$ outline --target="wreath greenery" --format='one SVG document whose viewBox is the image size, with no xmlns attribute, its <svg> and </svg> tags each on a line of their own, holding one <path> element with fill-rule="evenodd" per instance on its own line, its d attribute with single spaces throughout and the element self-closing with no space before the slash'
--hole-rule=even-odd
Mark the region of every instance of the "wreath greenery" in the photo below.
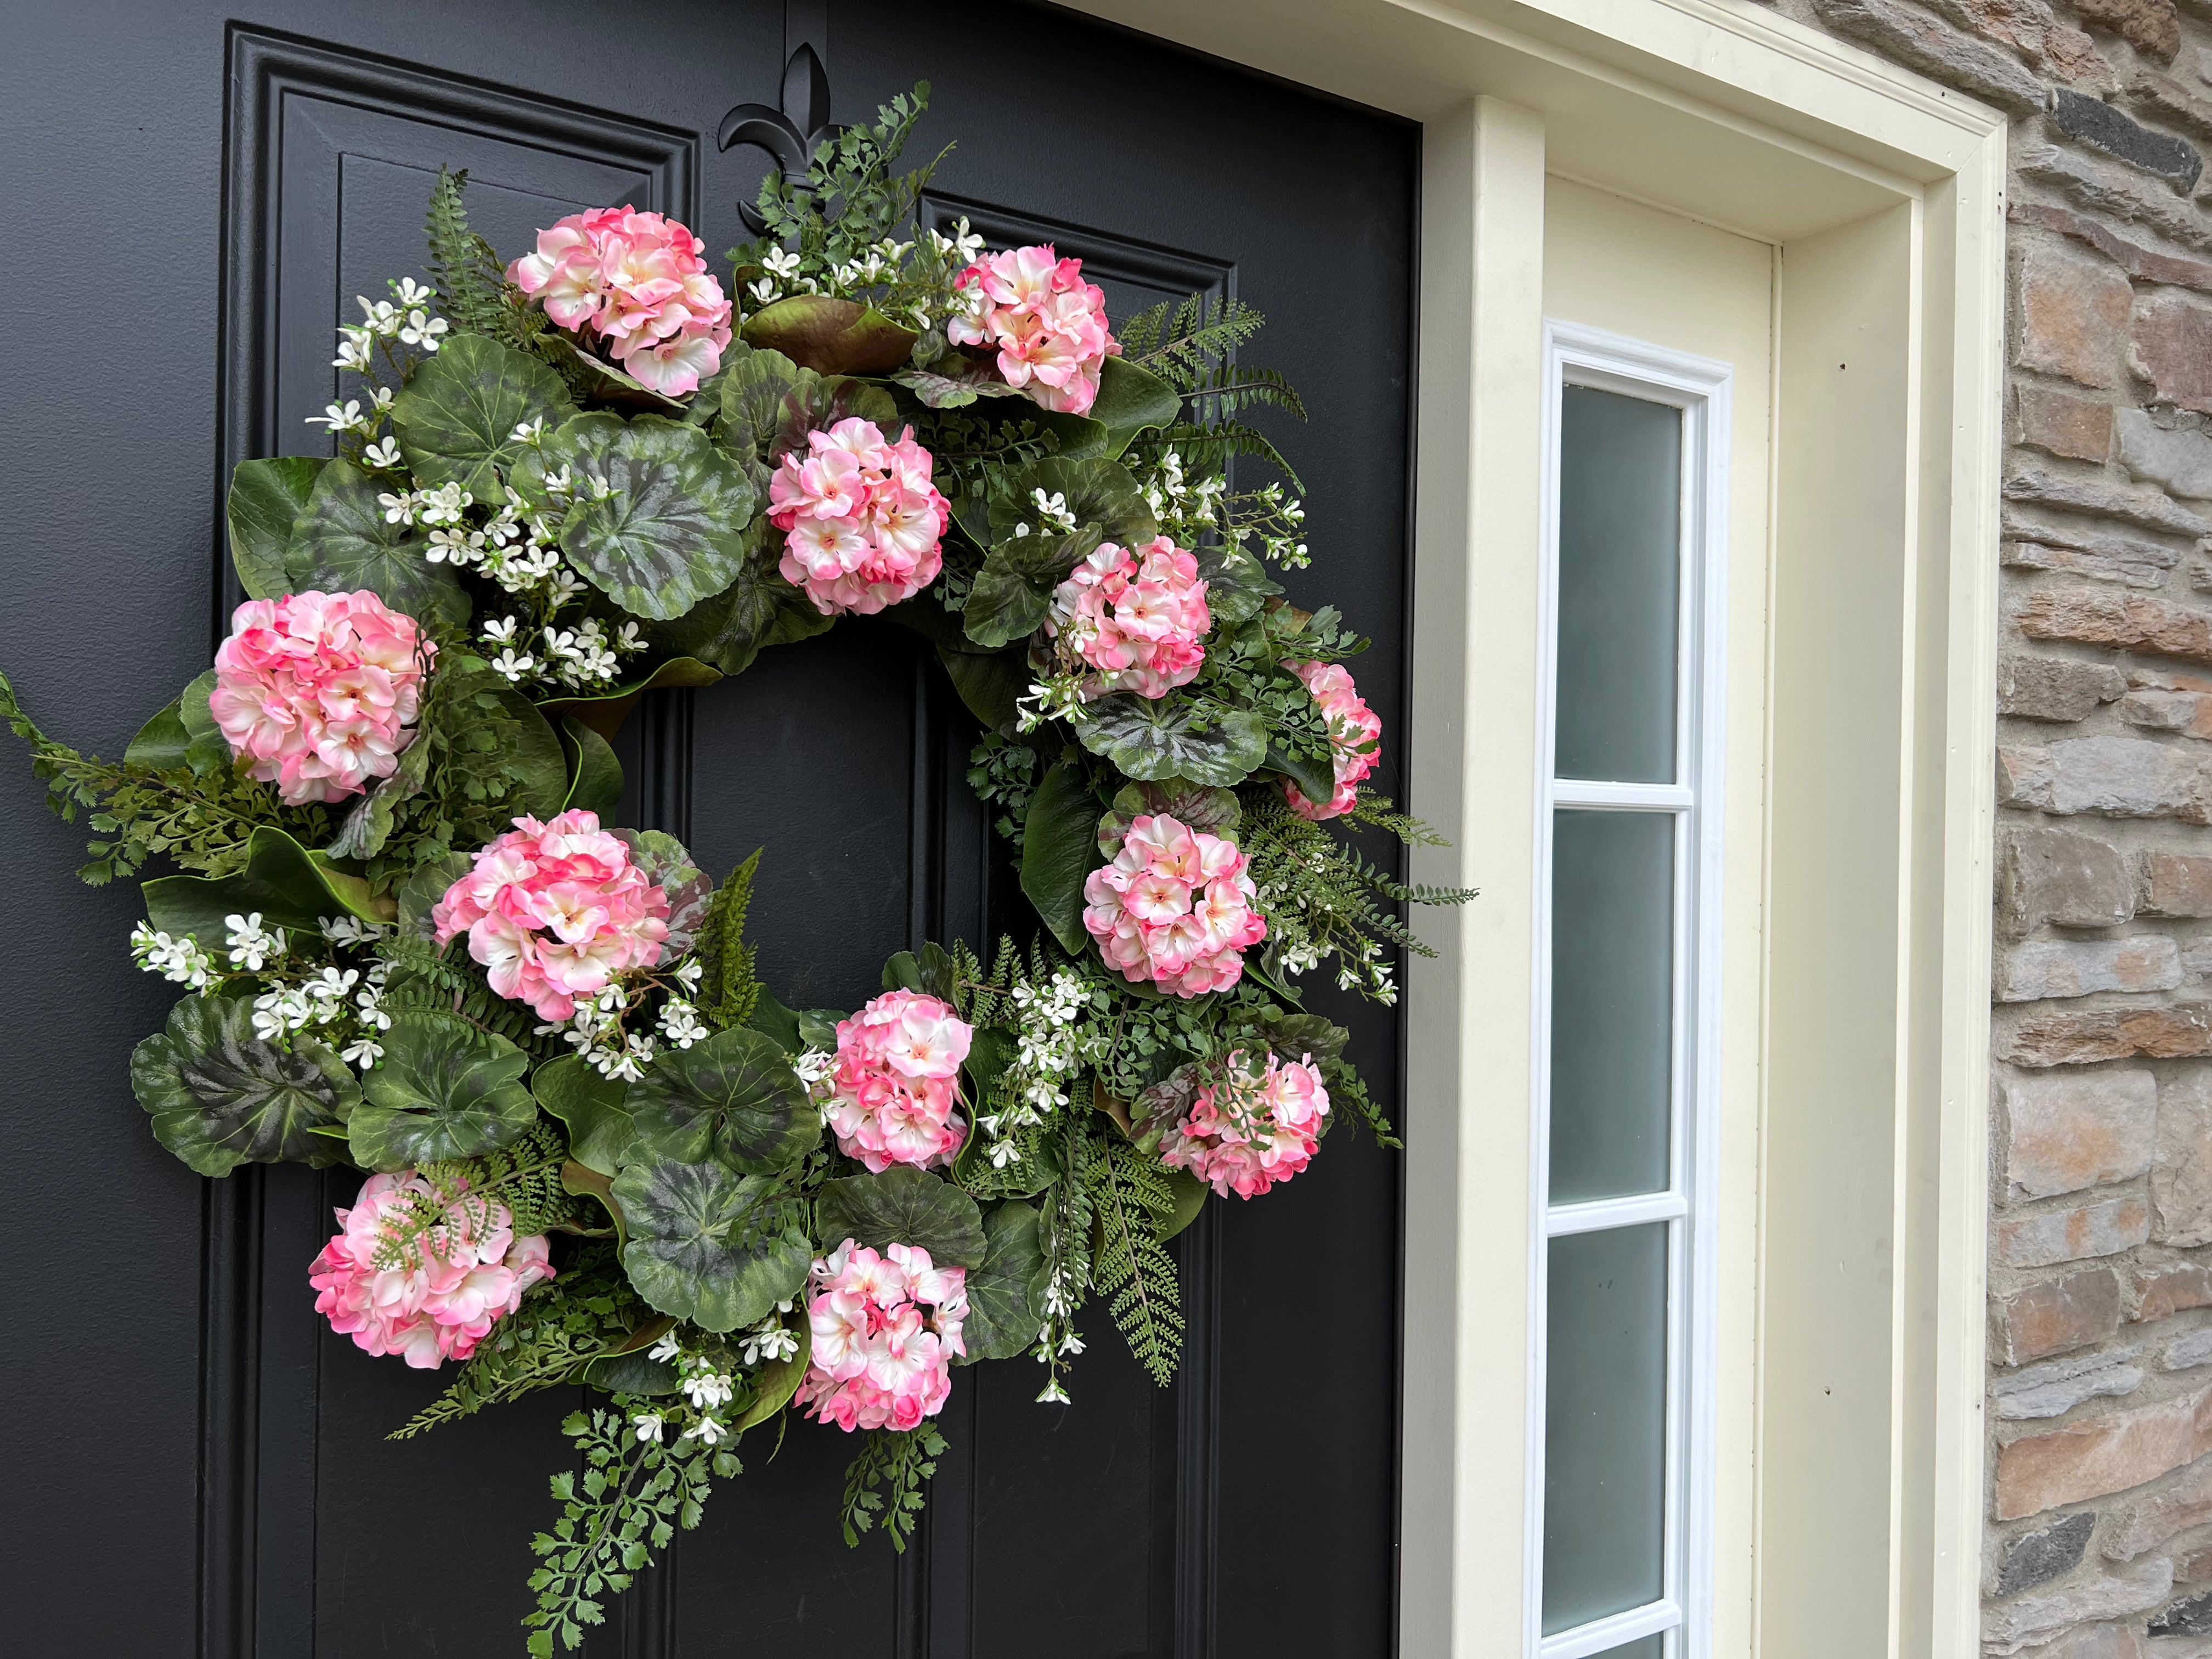
<svg viewBox="0 0 2212 1659">
<path fill-rule="evenodd" d="M 1396 1146 L 1330 1022 L 1301 1009 L 1299 979 L 1331 961 L 1340 985 L 1389 1002 L 1395 952 L 1422 951 L 1396 908 L 1472 896 L 1404 886 L 1336 832 L 1370 826 L 1413 842 L 1426 831 L 1360 790 L 1381 732 L 1341 664 L 1363 647 L 1336 611 L 1291 607 L 1269 572 L 1308 561 L 1295 473 L 1248 414 L 1304 411 L 1286 380 L 1237 360 L 1262 319 L 1236 301 L 1200 295 L 1107 325 L 1102 294 L 1048 247 L 993 253 L 916 217 L 928 170 L 892 171 L 927 88 L 820 146 L 801 185 L 770 174 L 726 295 L 682 225 L 626 209 L 573 216 L 505 270 L 465 218 L 464 173 L 441 174 L 428 209 L 428 288 L 404 279 L 342 333 L 337 362 L 361 386 L 322 416 L 337 454 L 244 463 L 228 501 L 230 555 L 248 598 L 212 668 L 106 763 L 48 738 L 0 678 L 0 702 L 64 818 L 88 813 L 94 884 L 155 863 L 133 956 L 190 992 L 131 1060 L 157 1139 L 203 1176 L 283 1160 L 371 1172 L 312 1273 L 320 1310 L 365 1349 L 459 1371 L 400 1438 L 542 1388 L 586 1382 L 607 1397 L 567 1421 L 583 1471 L 553 1478 L 561 1516 L 537 1540 L 528 1650 L 568 1650 L 738 1464 L 742 1436 L 795 1411 L 865 1436 L 843 1498 L 847 1540 L 878 1526 L 902 1549 L 942 1442 L 933 1425 L 957 1364 L 1032 1356 L 1054 1401 L 1094 1297 L 1160 1383 L 1174 1376 L 1182 1331 L 1172 1239 L 1212 1193 L 1250 1197 L 1297 1172 L 1346 1110 Z M 1030 944 L 926 945 L 886 963 L 881 993 L 859 1012 L 787 1008 L 770 993 L 744 929 L 757 853 L 716 885 L 666 834 L 600 829 L 622 793 L 611 736 L 645 691 L 709 684 L 854 611 L 886 611 L 927 637 L 983 732 L 968 781 L 994 808 L 1043 929 Z M 1229 482 L 1240 458 L 1281 477 L 1255 490 Z"/>
</svg>

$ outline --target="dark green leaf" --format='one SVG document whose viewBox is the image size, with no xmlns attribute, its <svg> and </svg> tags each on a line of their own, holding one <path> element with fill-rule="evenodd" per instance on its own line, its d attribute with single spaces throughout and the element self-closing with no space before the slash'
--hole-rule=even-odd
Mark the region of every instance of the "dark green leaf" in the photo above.
<svg viewBox="0 0 2212 1659">
<path fill-rule="evenodd" d="M 1206 603 L 1217 635 L 1235 629 L 1264 611 L 1266 600 L 1284 590 L 1267 575 L 1265 566 L 1255 556 L 1233 542 L 1225 540 L 1195 550 L 1198 574 L 1209 584 Z"/>
<path fill-rule="evenodd" d="M 457 851 L 411 873 L 393 891 L 397 923 L 403 932 L 428 939 L 433 934 L 432 909 L 453 884 L 474 867 L 469 853 Z"/>
<path fill-rule="evenodd" d="M 1335 787 L 1333 757 L 1316 758 L 1298 753 L 1280 744 L 1270 744 L 1265 756 L 1265 767 L 1282 775 L 1297 786 L 1310 801 L 1326 803 L 1334 797 Z"/>
<path fill-rule="evenodd" d="M 1085 883 L 1100 862 L 1096 844 L 1098 808 L 1078 768 L 1063 760 L 1048 769 L 1031 799 L 1024 824 L 1020 874 L 1022 888 L 1055 939 L 1071 953 L 1079 955 L 1089 946 L 1090 936 L 1083 923 Z"/>
<path fill-rule="evenodd" d="M 428 780 L 433 745 L 416 740 L 400 753 L 393 773 L 378 781 L 349 811 L 326 851 L 333 858 L 363 860 L 372 858 L 382 850 L 393 830 L 398 806 L 420 793 Z"/>
<path fill-rule="evenodd" d="M 888 958 L 883 971 L 882 986 L 885 992 L 902 989 L 930 995 L 957 1007 L 958 999 L 957 965 L 952 956 L 933 941 L 925 943 L 919 952 L 900 951 Z"/>
<path fill-rule="evenodd" d="M 939 647 L 939 657 L 962 701 L 986 730 L 1001 731 L 1011 726 L 1016 719 L 1018 700 L 1026 691 L 1030 676 L 1022 652 L 1004 650 L 981 653 Z"/>
<path fill-rule="evenodd" d="M 125 763 L 159 770 L 184 769 L 189 738 L 179 714 L 179 702 L 173 700 L 143 726 L 124 752 Z"/>
<path fill-rule="evenodd" d="M 249 1002 L 240 999 L 193 995 L 173 1006 L 162 1033 L 143 1040 L 132 1052 L 131 1085 L 160 1143 L 203 1176 L 222 1176 L 240 1163 L 304 1162 L 319 1169 L 343 1161 L 343 1147 L 314 1130 L 340 1124 L 356 1109 L 362 1094 L 350 1069 L 321 1042 L 295 1035 L 289 1051 L 252 1037 Z"/>
<path fill-rule="evenodd" d="M 1067 535 L 1010 536 L 990 549 L 975 578 L 962 616 L 967 637 L 979 646 L 994 650 L 1028 638 L 1048 620 L 1053 592 L 1075 565 L 1099 545 L 1100 533 L 1096 526 L 1086 526 Z"/>
<path fill-rule="evenodd" d="M 479 502 L 500 502 L 504 472 L 527 446 L 514 438 L 517 427 L 537 419 L 553 428 L 576 412 L 564 382 L 544 362 L 481 336 L 464 334 L 449 339 L 439 351 L 421 362 L 393 401 L 389 416 L 409 465 L 419 483 L 430 488 L 457 483 Z"/>
<path fill-rule="evenodd" d="M 456 626 L 470 615 L 469 601 L 449 566 L 429 564 L 412 527 L 388 522 L 379 498 L 381 486 L 347 462 L 332 460 L 318 476 L 307 505 L 295 522 L 284 564 L 289 592 L 374 590 L 389 606 L 416 617 Z"/>
<path fill-rule="evenodd" d="M 795 295 L 771 304 L 745 320 L 742 332 L 744 342 L 757 349 L 778 351 L 798 365 L 822 374 L 881 374 L 899 368 L 908 361 L 919 336 L 860 301 L 821 295 Z"/>
<path fill-rule="evenodd" d="M 801 1030 L 799 1014 L 783 1006 L 763 986 L 758 992 L 754 1011 L 747 1027 L 772 1037 L 788 1056 L 800 1054 L 807 1045 Z"/>
<path fill-rule="evenodd" d="M 684 654 L 659 662 L 651 670 L 629 681 L 592 695 L 554 696 L 538 705 L 549 721 L 569 717 L 579 720 L 611 743 L 625 717 L 646 693 L 659 690 L 701 687 L 714 684 L 725 677 L 720 670 Z M 694 608 L 693 617 L 706 609 L 704 605 Z"/>
<path fill-rule="evenodd" d="M 234 754 L 214 718 L 210 702 L 216 683 L 216 672 L 211 668 L 193 680 L 173 703 L 147 723 L 125 751 L 125 763 L 163 770 L 188 768 L 197 775 L 208 775 L 233 767 Z"/>
<path fill-rule="evenodd" d="M 808 374 L 787 392 L 781 405 L 780 418 L 765 459 L 772 465 L 788 453 L 807 453 L 809 433 L 827 430 L 848 417 L 869 421 L 894 441 L 898 434 L 898 407 L 883 386 L 842 375 L 818 376 Z"/>
<path fill-rule="evenodd" d="M 631 848 L 633 860 L 653 885 L 662 888 L 670 903 L 663 960 L 672 960 L 690 949 L 712 897 L 713 882 L 678 840 L 663 831 L 619 829 L 612 832 Z"/>
<path fill-rule="evenodd" d="M 757 1322 L 801 1289 L 812 1258 L 811 1246 L 796 1226 L 796 1206 L 776 1197 L 776 1182 L 766 1177 L 739 1176 L 720 1164 L 669 1161 L 629 1164 L 613 1182 L 613 1194 L 627 1218 L 629 1238 L 621 1255 L 635 1288 L 654 1308 L 721 1333 Z"/>
<path fill-rule="evenodd" d="M 782 1169 L 819 1143 L 823 1120 L 779 1043 L 767 1035 L 733 1026 L 687 1048 L 667 1048 L 629 1091 L 629 1101 L 638 1137 L 637 1156 L 695 1163 L 713 1158 L 743 1173 L 770 1174 Z"/>
<path fill-rule="evenodd" d="M 1201 1211 L 1212 1188 L 1204 1182 L 1182 1169 L 1170 1168 L 1164 1171 L 1166 1182 L 1174 1197 L 1174 1209 L 1161 1221 L 1158 1237 L 1163 1243 L 1188 1228 Z"/>
<path fill-rule="evenodd" d="M 386 1053 L 363 1079 L 362 1101 L 348 1124 L 354 1161 L 370 1170 L 394 1170 L 432 1161 L 476 1156 L 521 1138 L 537 1121 L 537 1103 L 521 1079 L 529 1064 L 526 1053 L 502 1037 L 469 1027 L 456 1018 L 401 1013 L 382 1038 Z"/>
<path fill-rule="evenodd" d="M 1098 820 L 1096 842 L 1103 856 L 1109 860 L 1115 856 L 1136 816 L 1170 816 L 1193 831 L 1224 833 L 1239 823 L 1242 809 L 1233 792 L 1224 788 L 1196 787 L 1178 777 L 1125 785 L 1116 794 L 1109 811 Z"/>
<path fill-rule="evenodd" d="M 1160 378 L 1119 356 L 1108 356 L 1102 364 L 1098 388 L 1088 416 L 1107 428 L 1106 453 L 1118 458 L 1139 432 L 1174 425 L 1181 409 L 1181 398 L 1174 388 Z"/>
<path fill-rule="evenodd" d="M 671 1395 L 678 1392 L 681 1382 L 673 1362 L 653 1359 L 647 1352 L 635 1351 L 605 1356 L 589 1363 L 585 1377 L 591 1386 L 608 1393 L 618 1393 L 649 1397 Z"/>
<path fill-rule="evenodd" d="M 628 422 L 611 414 L 593 413 L 571 419 L 540 447 L 547 468 L 569 467 L 578 493 L 562 527 L 562 549 L 593 584 L 631 613 L 653 620 L 676 617 L 732 583 L 743 567 L 757 495 L 751 480 L 701 428 L 648 415 Z M 604 481 L 614 492 L 604 500 L 592 495 L 593 481 Z"/>
<path fill-rule="evenodd" d="M 374 900 L 366 882 L 328 868 L 285 832 L 264 826 L 252 831 L 246 870 L 227 878 L 165 877 L 145 882 L 141 890 L 153 926 L 176 936 L 191 935 L 212 951 L 225 949 L 227 933 L 223 919 L 227 915 L 261 913 L 265 925 L 319 932 L 322 918 L 350 915 L 376 923 L 392 920 L 390 904 Z"/>
<path fill-rule="evenodd" d="M 563 810 L 586 810 L 599 815 L 603 821 L 613 816 L 619 807 L 624 781 L 620 762 L 609 743 L 598 732 L 572 716 L 562 715 L 560 721 L 561 737 L 569 761 L 570 786 Z"/>
<path fill-rule="evenodd" d="M 825 1182 L 819 1193 L 817 1228 L 826 1251 L 848 1238 L 879 1251 L 895 1243 L 927 1249 L 936 1267 L 975 1268 L 984 1258 L 985 1241 L 981 1215 L 973 1200 L 958 1188 L 916 1167 L 901 1164 L 878 1174 L 865 1174 Z"/>
<path fill-rule="evenodd" d="M 327 463 L 324 459 L 286 458 L 244 461 L 234 471 L 226 512 L 231 562 L 244 591 L 253 599 L 279 599 L 292 590 L 286 568 L 286 554 L 296 520 L 309 501 L 316 479 Z"/>
<path fill-rule="evenodd" d="M 618 1172 L 635 1139 L 626 1084 L 603 1077 L 580 1057 L 570 1054 L 541 1065 L 532 1077 L 531 1088 L 541 1107 L 567 1127 L 570 1158 L 586 1168 L 610 1177 Z"/>
<path fill-rule="evenodd" d="M 1042 532 L 1034 492 L 1042 489 L 1047 497 L 1061 496 L 1078 526 L 1096 526 L 1103 539 L 1127 548 L 1147 542 L 1159 535 L 1158 526 L 1134 477 L 1121 463 L 1107 459 L 1067 459 L 1064 453 L 1034 463 L 1014 475 L 1004 496 L 994 498 L 989 512 L 994 545 L 1012 537 L 1018 524 L 1030 524 L 1034 534 Z"/>
<path fill-rule="evenodd" d="M 1190 703 L 1177 698 L 1154 700 L 1124 692 L 1097 700 L 1074 729 L 1085 747 L 1112 762 L 1127 778 L 1142 781 L 1180 777 L 1198 785 L 1229 787 L 1242 781 L 1267 760 L 1267 737 L 1258 715 L 1243 709 L 1210 717 L 1210 729 L 1198 730 L 1203 718 Z"/>
<path fill-rule="evenodd" d="M 763 1364 L 754 1376 L 756 1396 L 751 1405 L 732 1425 L 733 1431 L 739 1432 L 766 1420 L 787 1406 L 804 1380 L 811 1355 L 811 1333 L 810 1322 L 802 1315 L 792 1327 L 799 1342 L 794 1355 Z"/>
<path fill-rule="evenodd" d="M 1010 1202 L 1000 1206 L 983 1219 L 986 1249 L 983 1262 L 966 1275 L 968 1313 L 962 1329 L 969 1361 L 1016 1358 L 1036 1342 L 1042 1319 L 1041 1304 L 1046 1267 L 1040 1243 L 1038 1213 L 1030 1204 Z"/>
<path fill-rule="evenodd" d="M 502 757 L 501 770 L 519 788 L 510 798 L 512 811 L 546 818 L 558 814 L 568 793 L 569 780 L 568 755 L 559 736 L 549 720 L 526 695 L 515 687 L 502 684 L 494 692 L 503 713 L 514 720 L 518 727 L 514 750 Z"/>
</svg>

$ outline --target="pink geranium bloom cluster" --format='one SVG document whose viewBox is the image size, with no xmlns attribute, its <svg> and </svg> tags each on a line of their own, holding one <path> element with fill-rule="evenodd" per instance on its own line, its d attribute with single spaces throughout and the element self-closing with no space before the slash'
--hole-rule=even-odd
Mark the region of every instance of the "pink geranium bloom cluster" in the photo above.
<svg viewBox="0 0 2212 1659">
<path fill-rule="evenodd" d="M 371 1176 L 351 1208 L 334 1211 L 342 1231 L 329 1241 L 311 1266 L 310 1283 L 319 1293 L 315 1310 L 371 1355 L 398 1353 L 415 1369 L 435 1368 L 446 1358 L 466 1360 L 498 1318 L 515 1312 L 530 1285 L 555 1276 L 545 1235 L 514 1237 L 509 1209 L 495 1202 L 458 1199 L 427 1229 L 413 1225 L 440 1195 L 431 1184 L 412 1170 Z"/>
<path fill-rule="evenodd" d="M 1284 665 L 1299 676 L 1321 708 L 1331 740 L 1336 790 L 1329 801 L 1316 805 L 1287 780 L 1283 787 L 1286 802 L 1299 815 L 1317 822 L 1348 812 L 1356 802 L 1358 784 L 1372 771 L 1379 757 L 1380 720 L 1358 694 L 1352 675 L 1340 665 L 1304 660 Z"/>
<path fill-rule="evenodd" d="M 1315 1153 L 1330 1100 L 1317 1068 L 1307 1059 L 1287 1063 L 1269 1054 L 1263 1072 L 1254 1070 L 1242 1050 L 1230 1055 L 1228 1079 L 1199 1092 L 1186 1119 L 1162 1139 L 1161 1162 L 1188 1170 L 1221 1195 L 1256 1196 L 1304 1169 Z"/>
<path fill-rule="evenodd" d="M 387 608 L 374 591 L 329 593 L 313 591 L 241 604 L 234 613 L 233 631 L 216 652 L 210 711 L 236 757 L 250 760 L 249 776 L 277 784 L 280 799 L 289 805 L 337 801 L 394 772 L 398 752 L 414 738 L 422 679 L 436 651 L 410 617 Z"/>
<path fill-rule="evenodd" d="M 455 881 L 433 908 L 432 919 L 441 945 L 466 930 L 472 958 L 485 968 L 491 988 L 504 997 L 528 1003 L 545 1021 L 562 1022 L 573 1017 L 576 998 L 592 996 L 627 969 L 653 966 L 660 958 L 667 935 L 668 897 L 632 860 L 628 843 L 600 830 L 596 813 L 574 809 L 544 823 L 526 816 L 514 820 L 516 828 L 474 854 L 472 870 Z"/>
<path fill-rule="evenodd" d="M 1135 817 L 1113 862 L 1091 872 L 1085 884 L 1085 927 L 1097 940 L 1103 957 L 1133 982 L 1150 981 L 1180 996 L 1192 997 L 1233 987 L 1243 971 L 1243 951 L 1266 937 L 1266 920 L 1253 909 L 1255 889 L 1247 872 L 1248 860 L 1232 841 L 1188 828 L 1171 815 Z"/>
<path fill-rule="evenodd" d="M 837 1053 L 827 1082 L 834 1092 L 825 1113 L 842 1151 L 878 1174 L 894 1164 L 949 1164 L 965 1138 L 966 1127 L 956 1112 L 957 1073 L 969 1050 L 974 1029 L 937 997 L 897 989 L 879 996 L 836 1026 Z"/>
<path fill-rule="evenodd" d="M 599 335 L 609 354 L 638 382 L 668 397 L 687 395 L 720 368 L 722 351 L 731 343 L 732 305 L 702 258 L 704 244 L 684 225 L 654 212 L 637 212 L 627 206 L 571 215 L 538 234 L 536 251 L 512 263 L 506 274 L 524 293 L 540 300 L 550 319 L 566 329 Z"/>
<path fill-rule="evenodd" d="M 787 537 L 779 569 L 787 580 L 803 587 L 819 612 L 827 615 L 876 613 L 921 591 L 941 569 L 940 539 L 949 519 L 949 504 L 932 483 L 933 459 L 905 428 L 894 443 L 868 420 L 850 417 L 808 434 L 808 452 L 785 454 L 770 482 L 770 522 Z"/>
<path fill-rule="evenodd" d="M 1121 350 L 1108 329 L 1103 291 L 1080 278 L 1081 260 L 1059 258 L 1050 244 L 991 254 L 965 269 L 956 281 L 956 299 L 963 307 L 946 322 L 947 338 L 955 344 L 995 348 L 1000 377 L 1044 408 L 1079 415 L 1087 414 L 1097 397 L 1102 362 Z"/>
<path fill-rule="evenodd" d="M 1206 581 L 1198 577 L 1195 556 L 1164 535 L 1135 550 L 1103 543 L 1074 568 L 1054 592 L 1046 632 L 1055 638 L 1065 631 L 1075 653 L 1097 673 L 1091 694 L 1126 690 L 1155 700 L 1195 678 L 1205 655 L 1200 641 L 1211 626 Z"/>
<path fill-rule="evenodd" d="M 951 1356 L 966 1354 L 961 1332 L 967 1307 L 964 1269 L 936 1267 L 927 1249 L 894 1243 L 880 1254 L 848 1238 L 811 1270 L 817 1291 L 809 1304 L 812 1344 L 808 1371 L 795 1396 L 803 1412 L 844 1429 L 909 1431 L 941 1409 L 949 1395 Z"/>
</svg>

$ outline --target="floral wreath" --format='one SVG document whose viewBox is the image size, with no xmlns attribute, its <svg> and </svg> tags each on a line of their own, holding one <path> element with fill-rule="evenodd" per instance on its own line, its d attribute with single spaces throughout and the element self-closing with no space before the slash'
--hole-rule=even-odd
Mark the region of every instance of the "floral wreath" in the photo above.
<svg viewBox="0 0 2212 1659">
<path fill-rule="evenodd" d="M 946 237 L 917 219 L 928 168 L 892 173 L 927 88 L 819 147 L 801 184 L 770 173 L 726 291 L 683 224 L 625 206 L 566 217 L 505 269 L 465 221 L 463 173 L 441 173 L 428 209 L 429 288 L 404 278 L 342 334 L 337 362 L 362 387 L 323 415 L 338 457 L 246 461 L 228 494 L 228 547 L 246 594 L 213 664 L 108 763 L 49 739 L 0 678 L 0 702 L 64 818 L 89 811 L 94 884 L 164 858 L 185 872 L 147 878 L 132 957 L 190 992 L 131 1057 L 131 1084 L 159 1141 L 204 1176 L 253 1162 L 358 1166 L 369 1176 L 308 1272 L 318 1311 L 368 1353 L 459 1373 L 400 1437 L 548 1386 L 587 1382 L 609 1398 L 566 1421 L 586 1472 L 552 1479 L 562 1514 L 536 1540 L 528 1651 L 568 1650 L 738 1463 L 744 1434 L 791 1413 L 865 1437 L 843 1501 L 846 1540 L 878 1524 L 902 1550 L 944 1441 L 933 1427 L 959 1364 L 1031 1356 L 1054 1402 L 1094 1297 L 1158 1382 L 1172 1378 L 1182 1332 L 1171 1238 L 1213 1194 L 1251 1199 L 1301 1172 L 1346 1109 L 1398 1146 L 1344 1053 L 1347 1033 L 1300 1006 L 1297 980 L 1333 959 L 1339 986 L 1393 1001 L 1392 949 L 1421 951 L 1395 907 L 1472 896 L 1399 884 L 1331 827 L 1427 834 L 1363 792 L 1382 732 L 1343 662 L 1363 647 L 1334 611 L 1291 607 L 1268 572 L 1306 564 L 1303 507 L 1282 484 L 1232 489 L 1232 456 L 1296 475 L 1243 412 L 1303 410 L 1281 376 L 1233 361 L 1262 319 L 1232 299 L 1198 296 L 1109 325 L 1102 291 L 1048 246 L 988 253 L 963 221 Z M 645 690 L 709 684 L 850 615 L 884 611 L 925 635 L 983 732 L 968 780 L 997 813 L 1043 928 L 1033 943 L 902 951 L 857 1012 L 787 1009 L 769 992 L 743 932 L 757 853 L 717 885 L 667 834 L 602 827 L 622 791 L 609 736 Z"/>
</svg>

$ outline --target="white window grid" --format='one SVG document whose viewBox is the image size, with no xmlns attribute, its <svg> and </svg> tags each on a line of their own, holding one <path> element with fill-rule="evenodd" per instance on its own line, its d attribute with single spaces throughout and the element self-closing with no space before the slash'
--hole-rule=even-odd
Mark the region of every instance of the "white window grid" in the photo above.
<svg viewBox="0 0 2212 1659">
<path fill-rule="evenodd" d="M 1720 984 L 1730 364 L 1579 325 L 1547 320 L 1542 520 L 1534 987 L 1528 1419 L 1524 1652 L 1528 1659 L 1598 1659 L 1628 1643 L 1660 1634 L 1665 1659 L 1711 1659 L 1715 1487 Z M 1671 812 L 1675 817 L 1669 1181 L 1664 1192 L 1556 1206 L 1549 1202 L 1552 829 L 1556 808 Z M 1554 774 L 1559 466 L 1563 393 L 1567 386 L 1590 387 L 1673 406 L 1682 411 L 1674 782 L 1662 785 L 1559 779 Z M 1548 1242 L 1557 1236 L 1667 1223 L 1665 1483 L 1661 1595 L 1655 1601 L 1548 1636 L 1542 1634 Z"/>
</svg>

